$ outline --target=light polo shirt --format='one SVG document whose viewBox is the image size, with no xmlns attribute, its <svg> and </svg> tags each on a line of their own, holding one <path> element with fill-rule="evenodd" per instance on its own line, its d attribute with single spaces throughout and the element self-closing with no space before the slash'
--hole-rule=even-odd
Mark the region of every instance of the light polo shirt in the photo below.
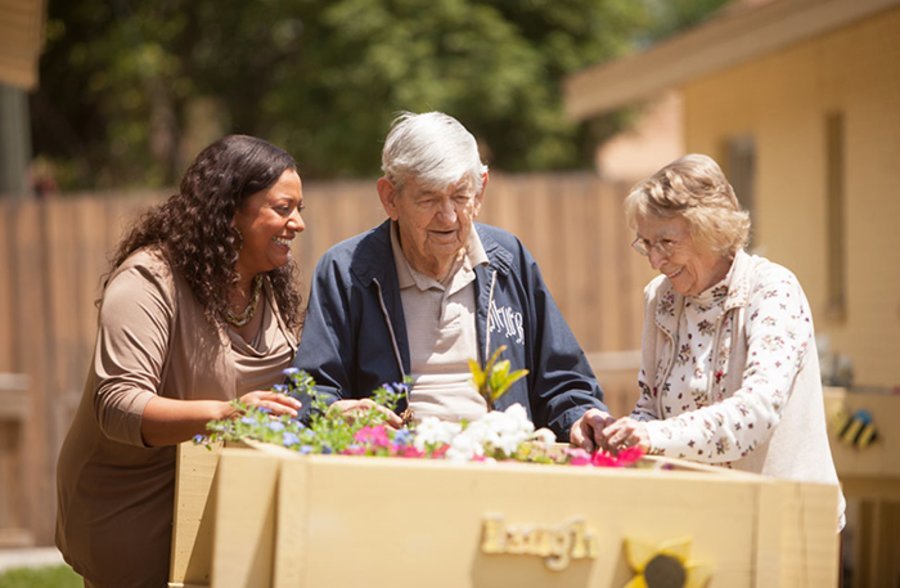
<svg viewBox="0 0 900 588">
<path fill-rule="evenodd" d="M 396 223 L 391 224 L 391 244 L 398 277 L 410 351 L 412 386 L 408 403 L 418 421 L 428 415 L 451 421 L 478 419 L 486 413 L 486 404 L 475 388 L 467 361 L 479 358 L 476 327 L 475 276 L 474 267 L 489 262 L 478 234 L 472 227 L 464 254 L 460 256 L 443 283 L 413 269 L 401 249 Z"/>
</svg>

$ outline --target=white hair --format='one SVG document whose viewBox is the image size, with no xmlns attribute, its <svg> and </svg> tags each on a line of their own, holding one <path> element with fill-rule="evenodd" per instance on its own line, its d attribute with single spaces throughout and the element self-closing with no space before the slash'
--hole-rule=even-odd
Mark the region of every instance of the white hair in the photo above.
<svg viewBox="0 0 900 588">
<path fill-rule="evenodd" d="M 489 168 L 481 162 L 475 137 L 455 118 L 440 112 L 417 113 L 402 112 L 395 118 L 385 141 L 382 156 L 382 170 L 386 178 L 400 188 L 408 178 L 414 178 L 424 186 L 442 189 L 467 177 L 477 191 L 481 191 L 483 175 Z"/>
</svg>

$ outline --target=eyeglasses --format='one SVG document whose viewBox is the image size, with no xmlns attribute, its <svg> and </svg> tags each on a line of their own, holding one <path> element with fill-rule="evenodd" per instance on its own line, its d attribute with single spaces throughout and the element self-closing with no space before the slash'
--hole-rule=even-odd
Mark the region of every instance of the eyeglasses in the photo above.
<svg viewBox="0 0 900 588">
<path fill-rule="evenodd" d="M 642 238 L 638 237 L 630 244 L 637 252 L 646 257 L 650 256 L 651 251 L 655 250 L 660 255 L 668 258 L 676 249 L 681 240 L 665 239 L 661 239 L 654 243 Z"/>
</svg>

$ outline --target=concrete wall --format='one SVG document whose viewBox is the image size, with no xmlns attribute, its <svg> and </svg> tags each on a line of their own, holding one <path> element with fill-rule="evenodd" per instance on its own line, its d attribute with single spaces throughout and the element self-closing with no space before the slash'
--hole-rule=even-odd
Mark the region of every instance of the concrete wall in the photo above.
<svg viewBox="0 0 900 588">
<path fill-rule="evenodd" d="M 900 173 L 900 9 L 892 9 L 844 28 L 684 86 L 685 144 L 688 152 L 704 152 L 724 161 L 723 144 L 732 136 L 751 135 L 756 145 L 754 244 L 760 253 L 796 272 L 812 304 L 818 333 L 827 335 L 833 349 L 852 357 L 856 385 L 900 386 Z M 846 311 L 842 317 L 828 311 L 826 190 L 827 184 L 826 117 L 829 112 L 843 112 L 845 129 L 845 224 L 847 288 Z"/>
</svg>

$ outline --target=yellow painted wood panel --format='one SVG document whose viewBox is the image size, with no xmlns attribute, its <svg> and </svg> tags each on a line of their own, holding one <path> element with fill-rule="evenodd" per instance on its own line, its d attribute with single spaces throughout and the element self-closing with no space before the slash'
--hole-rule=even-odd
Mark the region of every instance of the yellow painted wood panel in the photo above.
<svg viewBox="0 0 900 588">
<path fill-rule="evenodd" d="M 212 586 L 320 586 L 365 585 L 376 579 L 390 578 L 391 586 L 623 586 L 633 575 L 625 560 L 623 542 L 626 538 L 655 543 L 688 535 L 692 538 L 692 559 L 712 566 L 712 586 L 828 586 L 837 583 L 837 538 L 835 532 L 836 488 L 818 485 L 789 483 L 712 467 L 652 458 L 647 463 L 671 463 L 672 470 L 619 470 L 521 464 L 457 464 L 439 461 L 297 455 L 276 447 L 265 450 L 224 449 L 218 468 Z M 489 554 L 481 550 L 484 517 L 501 517 L 506 525 L 555 526 L 581 520 L 595 543 L 596 558 L 572 559 L 562 571 L 551 571 L 542 557 Z"/>
<path fill-rule="evenodd" d="M 683 87 L 686 149 L 722 158 L 722 144 L 732 136 L 751 135 L 756 143 L 756 209 L 753 221 L 754 242 L 760 253 L 795 272 L 809 298 L 819 335 L 827 336 L 832 350 L 848 355 L 853 361 L 856 385 L 900 387 L 900 272 L 900 234 L 894 225 L 900 216 L 900 200 L 896 196 L 896 162 L 900 160 L 900 18 L 900 8 L 892 8 L 832 32 L 686 83 Z M 845 215 L 847 295 L 845 319 L 831 319 L 828 312 L 827 271 L 826 163 L 825 123 L 828 113 L 842 112 L 845 125 Z"/>
</svg>

